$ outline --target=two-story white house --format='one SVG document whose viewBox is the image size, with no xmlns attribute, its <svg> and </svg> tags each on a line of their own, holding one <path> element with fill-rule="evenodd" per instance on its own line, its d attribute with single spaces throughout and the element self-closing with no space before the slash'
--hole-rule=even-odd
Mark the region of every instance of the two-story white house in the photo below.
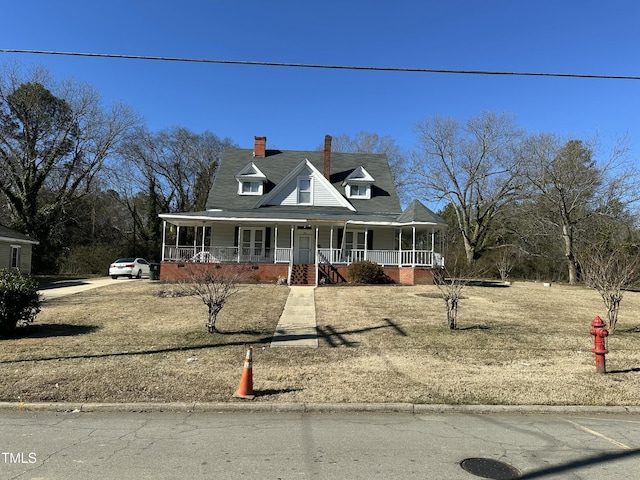
<svg viewBox="0 0 640 480">
<path fill-rule="evenodd" d="M 399 284 L 431 283 L 433 268 L 442 268 L 446 222 L 415 199 L 402 211 L 386 156 L 381 154 L 358 154 L 331 152 L 331 138 L 327 134 L 323 151 L 283 151 L 266 149 L 266 137 L 255 137 L 254 150 L 230 148 L 224 152 L 204 211 L 160 215 L 163 221 L 161 280 L 177 279 L 187 264 L 214 262 L 249 266 L 255 281 L 286 279 L 289 284 L 309 284 L 348 281 L 347 266 L 354 261 L 369 260 L 382 265 L 388 277 Z"/>
</svg>

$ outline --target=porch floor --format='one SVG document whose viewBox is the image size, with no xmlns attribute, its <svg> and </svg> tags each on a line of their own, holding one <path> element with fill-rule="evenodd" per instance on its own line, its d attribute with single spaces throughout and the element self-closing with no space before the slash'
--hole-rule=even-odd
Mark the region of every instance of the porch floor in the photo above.
<svg viewBox="0 0 640 480">
<path fill-rule="evenodd" d="M 318 344 L 315 309 L 315 302 L 314 289 L 306 286 L 291 286 L 290 291 L 281 316 L 272 339 L 271 347 L 306 347 L 317 348 Z"/>
</svg>

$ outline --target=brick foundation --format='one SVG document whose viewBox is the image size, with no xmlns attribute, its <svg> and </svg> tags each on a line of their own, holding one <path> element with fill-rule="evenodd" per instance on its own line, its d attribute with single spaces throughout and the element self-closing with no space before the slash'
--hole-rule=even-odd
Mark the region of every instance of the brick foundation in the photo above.
<svg viewBox="0 0 640 480">
<path fill-rule="evenodd" d="M 398 283 L 410 285 L 434 285 L 434 273 L 433 269 L 424 267 L 398 267 L 399 282 Z"/>
<path fill-rule="evenodd" d="M 287 278 L 288 272 L 288 264 L 244 264 L 226 263 L 222 264 L 202 263 L 180 262 L 164 262 L 161 264 L 160 275 L 160 281 L 175 281 L 188 278 L 189 274 L 209 268 L 219 268 L 234 271 L 242 272 L 243 279 L 248 283 L 276 283 L 279 278 Z"/>
<path fill-rule="evenodd" d="M 188 278 L 190 272 L 196 272 L 200 269 L 213 268 L 223 268 L 232 271 L 242 271 L 247 283 L 276 283 L 279 278 L 288 278 L 288 264 L 242 264 L 228 263 L 222 264 L 179 262 L 162 262 L 160 272 L 160 281 L 175 281 Z M 434 270 L 427 267 L 383 267 L 385 273 L 393 283 L 408 285 L 434 285 Z M 334 266 L 342 277 L 349 281 L 348 266 Z"/>
</svg>

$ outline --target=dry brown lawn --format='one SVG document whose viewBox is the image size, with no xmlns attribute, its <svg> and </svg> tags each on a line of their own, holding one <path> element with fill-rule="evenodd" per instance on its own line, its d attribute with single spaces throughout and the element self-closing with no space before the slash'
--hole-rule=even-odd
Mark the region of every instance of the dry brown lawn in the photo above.
<svg viewBox="0 0 640 480">
<path fill-rule="evenodd" d="M 163 285 L 154 282 L 121 280 L 110 286 L 46 302 L 34 325 L 27 327 L 20 338 L 0 340 L 0 401 L 135 402 L 231 402 L 238 386 L 247 347 L 253 346 L 253 376 L 256 402 L 392 402 L 465 404 L 640 405 L 640 293 L 628 292 L 623 299 L 617 331 L 610 337 L 606 376 L 596 374 L 589 325 L 596 315 L 605 316 L 602 302 L 595 290 L 559 285 L 546 288 L 537 283 L 516 283 L 509 287 L 465 287 L 459 313 L 459 331 L 450 331 L 446 326 L 444 305 L 435 286 L 322 287 L 315 290 L 320 348 L 270 348 L 271 339 L 288 293 L 287 286 L 247 285 L 230 300 L 218 318 L 222 334 L 209 335 L 205 330 L 206 307 L 195 298 L 164 298 L 156 295 Z"/>
</svg>

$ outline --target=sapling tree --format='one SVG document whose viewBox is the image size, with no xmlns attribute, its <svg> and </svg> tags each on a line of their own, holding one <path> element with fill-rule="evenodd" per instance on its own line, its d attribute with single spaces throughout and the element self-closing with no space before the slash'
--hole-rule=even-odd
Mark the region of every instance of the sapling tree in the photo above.
<svg viewBox="0 0 640 480">
<path fill-rule="evenodd" d="M 186 276 L 178 284 L 181 291 L 186 294 L 199 298 L 208 308 L 208 315 L 206 325 L 209 333 L 218 333 L 217 322 L 217 317 L 229 298 L 239 291 L 238 285 L 246 276 L 246 271 L 237 265 L 213 264 L 186 265 Z"/>
<path fill-rule="evenodd" d="M 501 281 L 506 282 L 512 269 L 514 265 L 514 257 L 513 252 L 503 249 L 497 262 L 496 261 L 496 266 L 500 275 Z"/>
<path fill-rule="evenodd" d="M 446 305 L 447 321 L 449 329 L 453 330 L 457 329 L 457 322 L 458 304 L 461 297 L 462 290 L 466 284 L 462 279 L 454 278 L 449 277 L 445 269 L 439 269 L 434 275 L 434 282 L 440 291 L 441 296 Z"/>
<path fill-rule="evenodd" d="M 607 309 L 607 326 L 610 334 L 614 333 L 617 325 L 619 309 L 625 290 L 632 286 L 640 277 L 640 258 L 637 253 L 619 247 L 611 248 L 596 246 L 585 252 L 581 264 L 582 274 L 586 284 L 599 292 Z"/>
</svg>

